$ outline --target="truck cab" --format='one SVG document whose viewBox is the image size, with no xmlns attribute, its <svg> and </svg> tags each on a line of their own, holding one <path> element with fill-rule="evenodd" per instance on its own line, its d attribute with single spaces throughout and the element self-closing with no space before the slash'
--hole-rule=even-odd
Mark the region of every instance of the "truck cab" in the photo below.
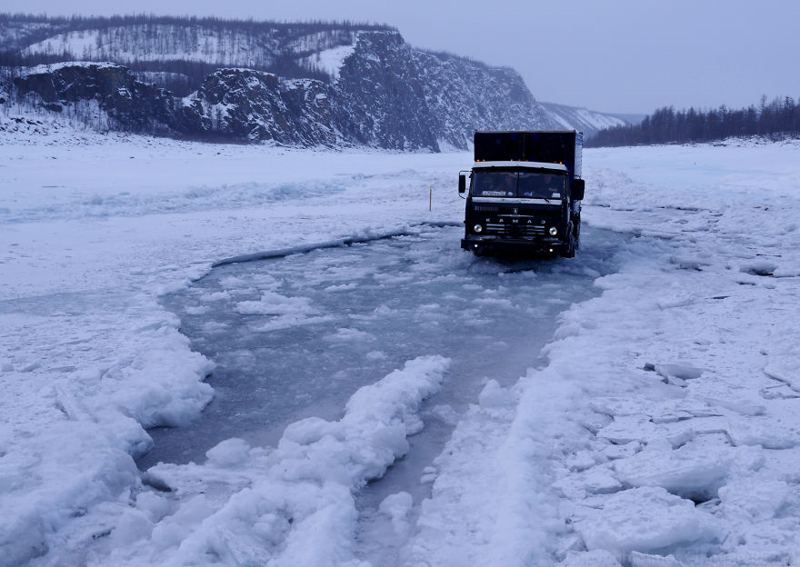
<svg viewBox="0 0 800 567">
<path fill-rule="evenodd" d="M 475 162 L 470 172 L 461 172 L 459 176 L 459 193 L 466 194 L 465 235 L 461 242 L 462 247 L 476 254 L 557 255 L 573 257 L 580 241 L 580 215 L 585 183 L 574 172 L 580 172 L 580 151 L 582 147 L 582 133 L 570 132 L 475 132 Z"/>
</svg>

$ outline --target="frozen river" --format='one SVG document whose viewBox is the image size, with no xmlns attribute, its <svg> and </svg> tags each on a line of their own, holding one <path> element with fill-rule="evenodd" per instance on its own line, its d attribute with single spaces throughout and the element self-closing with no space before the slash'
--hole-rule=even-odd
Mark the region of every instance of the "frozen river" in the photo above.
<svg viewBox="0 0 800 567">
<path fill-rule="evenodd" d="M 32 566 L 219 565 L 521 565 L 770 564 L 797 563 L 800 514 L 798 411 L 798 226 L 798 144 L 737 141 L 724 144 L 592 150 L 584 248 L 578 258 L 513 262 L 474 257 L 458 248 L 459 228 L 415 227 L 423 219 L 445 224 L 460 217 L 464 204 L 450 187 L 464 155 L 399 155 L 212 146 L 145 140 L 87 142 L 58 135 L 46 144 L 16 143 L 4 146 L 8 217 L 5 241 L 0 369 L 4 381 L 0 545 L 4 562 Z M 400 229 L 404 236 L 211 269 L 209 259 Z M 181 424 L 152 432 L 157 446 L 135 466 L 131 459 L 149 442 L 141 427 Z M 429 212 L 428 185 L 440 190 Z M 602 226 L 639 237 L 603 233 Z"/>
<path fill-rule="evenodd" d="M 165 297 L 165 305 L 180 316 L 182 332 L 191 338 L 193 347 L 218 365 L 208 380 L 217 394 L 202 416 L 189 427 L 151 430 L 156 446 L 138 462 L 143 469 L 159 462 L 204 462 L 204 452 L 226 438 L 239 437 L 255 445 L 275 444 L 288 424 L 311 415 L 330 420 L 340 418 L 346 401 L 361 386 L 375 382 L 409 360 L 427 354 L 439 354 L 453 360 L 441 391 L 426 403 L 422 413 L 426 426 L 423 433 L 411 439 L 411 452 L 386 475 L 412 483 L 405 489 L 413 494 L 424 488 L 417 482 L 420 473 L 441 448 L 467 404 L 474 403 L 488 376 L 510 386 L 537 362 L 539 350 L 551 339 L 560 311 L 595 294 L 594 279 L 615 269 L 613 258 L 625 237 L 616 233 L 585 227 L 583 252 L 577 258 L 516 261 L 476 257 L 459 249 L 460 228 L 422 228 L 418 233 L 344 247 L 318 250 L 274 259 L 220 266 L 183 292 Z M 376 486 L 366 491 L 364 499 L 382 498 L 384 491 Z"/>
<path fill-rule="evenodd" d="M 439 455 L 468 404 L 474 403 L 489 377 L 508 387 L 540 362 L 540 350 L 552 339 L 561 311 L 598 293 L 592 282 L 599 276 L 615 271 L 614 256 L 627 237 L 617 233 L 585 227 L 583 252 L 573 259 L 542 259 L 518 261 L 475 257 L 459 248 L 462 228 L 421 228 L 418 233 L 336 248 L 325 248 L 279 258 L 220 266 L 183 292 L 165 297 L 166 306 L 180 316 L 182 332 L 191 338 L 193 347 L 218 364 L 209 381 L 217 395 L 199 419 L 189 427 L 150 430 L 156 447 L 138 462 L 142 470 L 159 462 L 205 462 L 205 451 L 226 439 L 239 436 L 252 445 L 275 445 L 288 424 L 313 415 L 332 421 L 340 418 L 348 400 L 359 387 L 375 382 L 416 357 L 435 354 L 451 358 L 451 367 L 439 392 L 423 405 L 421 415 L 425 425 L 422 433 L 409 438 L 410 452 L 391 467 L 381 481 L 370 483 L 357 497 L 362 529 L 358 537 L 361 556 L 383 565 L 403 542 L 394 536 L 386 516 L 378 511 L 386 496 L 406 491 L 417 504 L 429 496 L 430 484 L 423 480 L 435 457 Z"/>
</svg>

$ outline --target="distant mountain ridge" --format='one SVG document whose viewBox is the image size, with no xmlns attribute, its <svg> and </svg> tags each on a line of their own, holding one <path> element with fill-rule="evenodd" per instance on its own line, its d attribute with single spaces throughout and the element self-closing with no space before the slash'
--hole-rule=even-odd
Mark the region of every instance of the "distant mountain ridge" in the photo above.
<svg viewBox="0 0 800 567">
<path fill-rule="evenodd" d="M 627 123 L 620 117 L 588 110 L 584 108 L 544 102 L 538 103 L 546 109 L 549 113 L 563 128 L 572 129 L 576 129 L 583 132 L 589 138 L 599 131 L 606 128 L 625 125 Z"/>
<path fill-rule="evenodd" d="M 82 113 L 93 104 L 89 119 L 100 128 L 200 139 L 255 142 L 270 140 L 280 144 L 307 146 L 363 146 L 399 150 L 467 149 L 475 129 L 558 129 L 575 127 L 537 102 L 517 72 L 508 68 L 494 68 L 466 58 L 420 50 L 409 46 L 394 27 L 345 23 L 288 24 L 184 18 L 138 17 L 54 19 L 32 16 L 0 16 L 0 63 L 4 65 L 4 97 L 54 112 Z"/>
</svg>

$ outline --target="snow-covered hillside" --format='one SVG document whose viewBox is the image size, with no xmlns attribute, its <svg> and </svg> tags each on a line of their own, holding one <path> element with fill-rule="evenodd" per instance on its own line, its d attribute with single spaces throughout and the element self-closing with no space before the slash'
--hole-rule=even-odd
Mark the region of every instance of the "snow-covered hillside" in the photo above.
<svg viewBox="0 0 800 567">
<path fill-rule="evenodd" d="M 583 108 L 550 103 L 539 102 L 541 105 L 559 125 L 560 128 L 570 130 L 574 129 L 582 132 L 588 137 L 590 137 L 599 130 L 616 126 L 622 126 L 626 123 L 620 118 L 606 114 L 593 111 Z"/>
<path fill-rule="evenodd" d="M 22 102 L 32 111 L 41 109 L 83 116 L 74 106 L 90 101 L 97 103 L 104 115 L 86 117 L 87 124 L 102 122 L 101 132 L 107 129 L 203 140 L 273 143 L 296 146 L 362 146 L 408 151 L 437 151 L 448 148 L 465 149 L 470 146 L 475 129 L 552 129 L 560 125 L 537 102 L 519 75 L 513 69 L 492 67 L 454 55 L 422 51 L 407 44 L 397 30 L 383 26 L 346 24 L 293 24 L 144 17 L 51 21 L 52 30 L 31 28 L 43 18 L 0 18 L 0 53 L 15 64 L 0 75 L 0 90 L 9 92 L 0 103 L 0 113 L 13 100 Z M 110 62 L 119 66 L 113 76 L 96 72 Z M 31 64 L 58 62 L 52 67 Z"/>
<path fill-rule="evenodd" d="M 0 373 L 4 394 L 0 401 L 0 547 L 4 565 L 348 565 L 368 565 L 355 539 L 361 517 L 354 501 L 366 481 L 379 475 L 408 448 L 406 437 L 419 433 L 418 407 L 448 380 L 448 362 L 434 351 L 412 359 L 353 396 L 338 420 L 307 419 L 288 428 L 279 445 L 253 445 L 231 438 L 208 452 L 206 463 L 159 466 L 142 476 L 132 459 L 151 445 L 145 427 L 168 425 L 191 428 L 214 393 L 203 380 L 215 363 L 190 350 L 176 317 L 157 302 L 159 294 L 183 288 L 224 257 L 346 238 L 418 232 L 421 222 L 460 223 L 463 203 L 455 191 L 456 173 L 470 164 L 468 153 L 402 154 L 292 150 L 254 146 L 223 146 L 72 131 L 68 125 L 31 121 L 0 131 Z M 588 226 L 626 232 L 630 241 L 616 252 L 617 273 L 601 276 L 579 258 L 555 260 L 557 270 L 576 270 L 595 279 L 596 298 L 565 307 L 550 344 L 524 362 L 531 368 L 510 388 L 487 376 L 485 388 L 462 413 L 448 413 L 453 435 L 420 481 L 431 487 L 422 501 L 404 493 L 391 494 L 380 506 L 392 545 L 386 564 L 407 565 L 784 565 L 796 563 L 800 525 L 800 428 L 797 417 L 800 394 L 800 333 L 794 321 L 800 288 L 800 145 L 735 142 L 716 146 L 628 148 L 585 152 L 586 198 L 583 217 Z M 493 301 L 451 278 L 450 294 L 467 303 Z M 454 250 L 472 270 L 497 270 L 497 263 Z M 408 264 L 411 272 L 441 260 L 434 257 Z M 526 285 L 537 286 L 535 269 Z"/>
<path fill-rule="evenodd" d="M 334 54 L 344 55 L 342 48 L 352 47 L 356 32 L 345 30 L 317 31 L 311 28 L 305 35 L 299 30 L 287 30 L 284 26 L 255 31 L 245 26 L 211 26 L 187 22 L 187 25 L 156 23 L 106 27 L 59 33 L 25 47 L 20 53 L 25 57 L 41 55 L 62 56 L 68 60 L 111 61 L 122 64 L 152 61 L 179 61 L 200 62 L 222 67 L 271 68 L 278 57 L 288 55 L 303 63 L 308 70 L 318 67 L 333 77 L 337 74 L 343 58 Z"/>
</svg>

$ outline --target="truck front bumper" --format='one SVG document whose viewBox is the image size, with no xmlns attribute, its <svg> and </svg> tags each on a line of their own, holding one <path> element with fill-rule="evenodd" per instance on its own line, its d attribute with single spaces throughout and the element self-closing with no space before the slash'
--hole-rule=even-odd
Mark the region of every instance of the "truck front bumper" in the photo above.
<svg viewBox="0 0 800 567">
<path fill-rule="evenodd" d="M 461 240 L 461 248 L 479 254 L 493 254 L 534 255 L 550 255 L 563 254 L 567 252 L 569 244 L 557 238 L 528 240 L 524 239 L 500 239 L 492 237 L 469 236 Z"/>
</svg>

